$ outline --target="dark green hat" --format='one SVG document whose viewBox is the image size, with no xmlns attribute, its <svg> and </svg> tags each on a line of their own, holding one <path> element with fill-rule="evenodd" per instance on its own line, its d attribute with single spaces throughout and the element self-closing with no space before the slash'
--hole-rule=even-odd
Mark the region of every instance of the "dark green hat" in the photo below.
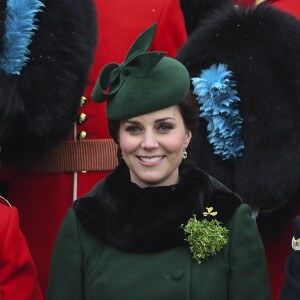
<svg viewBox="0 0 300 300">
<path fill-rule="evenodd" d="M 93 100 L 97 102 L 102 102 L 108 99 L 107 108 L 107 118 L 111 120 L 118 120 L 125 119 L 151 112 L 158 110 L 177 104 L 183 100 L 188 92 L 190 82 L 189 75 L 185 67 L 181 63 L 174 59 L 166 57 L 164 52 L 146 52 L 152 43 L 157 23 L 155 23 L 141 34 L 134 43 L 130 49 L 124 62 L 120 64 L 115 63 L 111 63 L 105 66 L 102 70 L 92 93 Z M 109 87 L 109 92 L 103 92 Z"/>
</svg>

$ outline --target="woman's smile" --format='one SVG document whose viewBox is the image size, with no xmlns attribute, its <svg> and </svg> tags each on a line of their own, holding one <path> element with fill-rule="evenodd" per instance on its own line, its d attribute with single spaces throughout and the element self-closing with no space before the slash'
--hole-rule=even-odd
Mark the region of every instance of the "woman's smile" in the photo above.
<svg viewBox="0 0 300 300">
<path fill-rule="evenodd" d="M 137 157 L 139 160 L 147 165 L 149 164 L 153 164 L 161 161 L 164 157 L 165 156 L 162 155 L 158 156 L 137 156 Z"/>
</svg>

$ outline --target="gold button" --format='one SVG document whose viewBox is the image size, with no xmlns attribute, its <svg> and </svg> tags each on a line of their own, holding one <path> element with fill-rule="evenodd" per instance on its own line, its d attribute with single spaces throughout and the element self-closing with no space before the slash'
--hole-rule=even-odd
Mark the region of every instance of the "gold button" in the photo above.
<svg viewBox="0 0 300 300">
<path fill-rule="evenodd" d="M 85 96 L 82 96 L 80 100 L 80 106 L 82 107 L 86 104 L 87 100 Z"/>
<path fill-rule="evenodd" d="M 78 138 L 81 140 L 83 140 L 87 138 L 87 133 L 84 131 L 82 131 L 78 134 Z"/>
<path fill-rule="evenodd" d="M 87 118 L 87 115 L 83 113 L 79 113 L 81 114 L 79 115 L 77 120 L 78 124 L 82 124 L 86 122 Z"/>
</svg>

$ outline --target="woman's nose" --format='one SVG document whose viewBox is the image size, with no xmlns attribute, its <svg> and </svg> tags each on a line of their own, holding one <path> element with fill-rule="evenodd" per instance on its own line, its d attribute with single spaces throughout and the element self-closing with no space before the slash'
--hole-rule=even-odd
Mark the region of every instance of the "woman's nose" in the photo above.
<svg viewBox="0 0 300 300">
<path fill-rule="evenodd" d="M 148 132 L 144 134 L 143 139 L 141 145 L 142 148 L 147 149 L 153 149 L 158 147 L 158 142 L 156 136 L 153 132 Z"/>
</svg>

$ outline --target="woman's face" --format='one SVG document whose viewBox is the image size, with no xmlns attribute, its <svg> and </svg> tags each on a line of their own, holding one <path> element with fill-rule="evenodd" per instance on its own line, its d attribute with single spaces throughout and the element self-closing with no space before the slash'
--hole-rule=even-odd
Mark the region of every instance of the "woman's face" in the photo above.
<svg viewBox="0 0 300 300">
<path fill-rule="evenodd" d="M 177 183 L 179 179 L 179 175 L 178 168 L 181 162 L 184 149 L 188 145 L 192 135 L 190 131 L 185 128 L 183 119 L 179 110 L 178 106 L 174 105 L 165 109 L 120 121 L 119 142 L 123 154 L 123 158 L 130 170 L 131 181 L 141 187 L 154 186 L 169 186 Z"/>
</svg>

